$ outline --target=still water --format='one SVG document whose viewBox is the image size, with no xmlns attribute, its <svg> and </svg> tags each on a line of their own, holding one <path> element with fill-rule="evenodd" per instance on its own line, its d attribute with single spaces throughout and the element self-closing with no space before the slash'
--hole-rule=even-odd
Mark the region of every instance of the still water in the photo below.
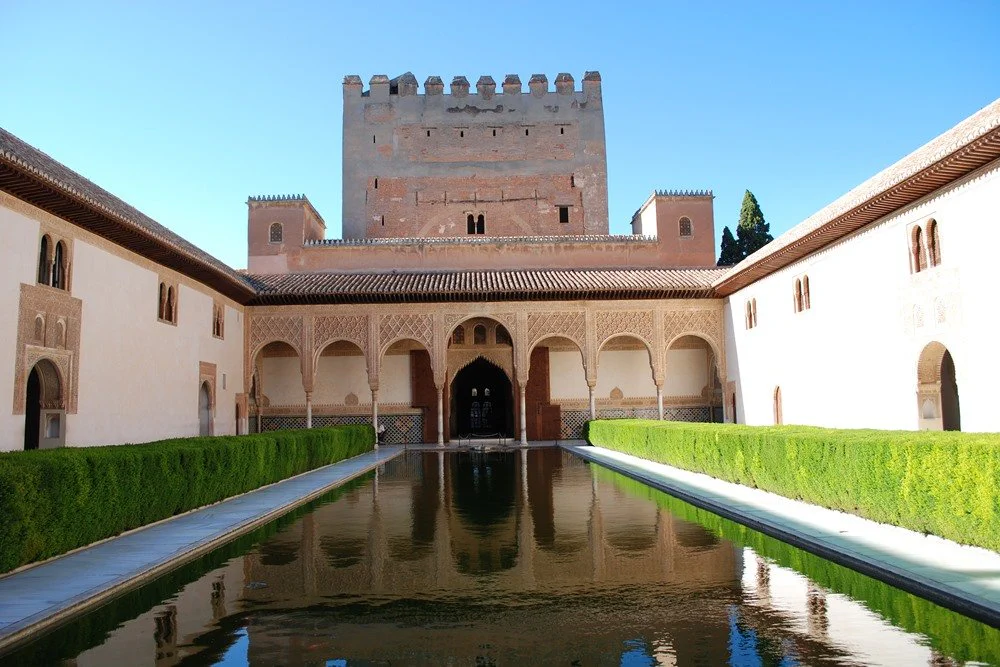
<svg viewBox="0 0 1000 667">
<path fill-rule="evenodd" d="M 414 664 L 483 665 L 935 665 L 1000 664 L 1000 632 L 687 504 L 554 448 L 503 452 L 411 452 L 267 528 L 223 548 L 48 635 L 0 661 L 5 664 L 140 665 L 361 665 Z"/>
</svg>

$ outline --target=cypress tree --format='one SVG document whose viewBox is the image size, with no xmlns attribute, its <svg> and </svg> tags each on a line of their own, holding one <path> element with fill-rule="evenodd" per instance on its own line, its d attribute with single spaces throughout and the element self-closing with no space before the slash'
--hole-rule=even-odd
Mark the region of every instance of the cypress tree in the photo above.
<svg viewBox="0 0 1000 667">
<path fill-rule="evenodd" d="M 717 266 L 732 266 L 739 262 L 742 258 L 737 240 L 734 237 L 729 227 L 725 225 L 722 237 L 720 255 Z"/>
<path fill-rule="evenodd" d="M 746 190 L 742 203 L 737 231 L 737 241 L 742 258 L 746 257 L 774 239 L 769 232 L 769 226 L 766 222 L 756 199 L 750 191 Z"/>
</svg>

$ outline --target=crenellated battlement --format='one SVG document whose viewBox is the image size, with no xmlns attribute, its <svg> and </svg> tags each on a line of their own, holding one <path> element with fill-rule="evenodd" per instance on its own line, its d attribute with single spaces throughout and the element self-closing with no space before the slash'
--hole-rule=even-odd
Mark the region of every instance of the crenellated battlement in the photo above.
<svg viewBox="0 0 1000 667">
<path fill-rule="evenodd" d="M 582 79 L 580 88 L 576 89 L 574 77 L 568 73 L 558 73 L 554 80 L 554 88 L 550 89 L 548 77 L 544 74 L 532 74 L 528 81 L 528 90 L 524 92 L 520 77 L 516 74 L 506 74 L 499 92 L 493 76 L 483 75 L 478 78 L 475 94 L 487 101 L 495 95 L 529 95 L 540 97 L 547 94 L 564 95 L 600 92 L 601 78 L 599 71 L 586 71 Z M 391 79 L 385 74 L 374 74 L 369 81 L 369 88 L 365 90 L 360 76 L 351 74 L 344 77 L 343 83 L 345 96 L 384 98 L 388 97 L 427 96 L 445 95 L 443 77 L 435 75 L 428 76 L 423 85 L 423 94 L 419 92 L 416 78 L 410 71 Z M 470 81 L 465 75 L 455 75 L 451 81 L 449 95 L 455 97 L 464 97 L 470 94 Z"/>
<path fill-rule="evenodd" d="M 297 201 L 308 202 L 308 198 L 303 194 L 279 194 L 275 195 L 265 195 L 249 196 L 248 201 L 251 202 L 286 202 Z"/>
<path fill-rule="evenodd" d="M 713 191 L 709 189 L 684 190 L 676 189 L 655 190 L 655 195 L 665 197 L 714 197 Z"/>
</svg>

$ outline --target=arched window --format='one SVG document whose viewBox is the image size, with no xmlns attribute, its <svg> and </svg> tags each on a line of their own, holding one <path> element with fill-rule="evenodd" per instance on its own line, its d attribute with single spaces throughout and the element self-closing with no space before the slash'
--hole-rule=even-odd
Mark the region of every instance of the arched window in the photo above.
<svg viewBox="0 0 1000 667">
<path fill-rule="evenodd" d="M 679 221 L 679 236 L 684 237 L 688 237 L 692 236 L 692 225 L 691 220 L 687 217 L 682 217 Z"/>
<path fill-rule="evenodd" d="M 465 343 L 465 331 L 464 327 L 460 326 L 455 329 L 453 333 L 452 343 L 457 345 L 461 345 Z"/>
<path fill-rule="evenodd" d="M 796 279 L 794 285 L 793 299 L 794 305 L 794 312 L 798 313 L 803 310 L 803 292 L 801 279 Z"/>
<path fill-rule="evenodd" d="M 773 399 L 774 423 L 775 425 L 779 425 L 783 424 L 782 403 L 781 386 L 776 386 L 774 390 Z"/>
<path fill-rule="evenodd" d="M 48 235 L 43 235 L 40 242 L 37 283 L 48 285 L 50 282 L 50 268 L 49 251 L 50 241 Z"/>
<path fill-rule="evenodd" d="M 471 235 L 476 233 L 476 227 L 474 215 L 470 214 L 467 217 L 467 233 Z"/>
<path fill-rule="evenodd" d="M 175 301 L 175 296 L 174 289 L 172 286 L 167 288 L 167 294 L 165 306 L 165 312 L 164 319 L 172 323 L 176 322 Z"/>
<path fill-rule="evenodd" d="M 752 329 L 752 321 L 751 304 L 747 300 L 745 310 L 745 329 Z"/>
<path fill-rule="evenodd" d="M 911 239 L 912 272 L 917 273 L 927 268 L 927 258 L 922 229 L 918 226 L 914 226 Z"/>
<path fill-rule="evenodd" d="M 810 291 L 809 283 L 809 279 L 807 275 L 804 275 L 802 281 L 803 309 L 807 310 L 811 308 Z"/>
<path fill-rule="evenodd" d="M 283 243 L 283 227 L 281 223 L 275 222 L 270 225 L 269 230 L 269 243 Z"/>
<path fill-rule="evenodd" d="M 157 319 L 166 320 L 166 307 L 167 291 L 165 283 L 161 282 L 159 285 L 158 312 Z"/>
<path fill-rule="evenodd" d="M 486 327 L 481 324 L 475 326 L 473 338 L 476 345 L 481 345 L 486 343 Z"/>
<path fill-rule="evenodd" d="M 476 225 L 476 234 L 485 234 L 485 218 L 483 214 L 479 214 Z"/>
<path fill-rule="evenodd" d="M 939 265 L 941 261 L 938 223 L 932 218 L 927 224 L 927 238 L 930 266 L 934 267 Z"/>
<path fill-rule="evenodd" d="M 65 247 L 62 241 L 59 241 L 55 247 L 52 271 L 52 280 L 51 285 L 56 288 L 61 289 L 66 289 L 65 270 Z"/>
<path fill-rule="evenodd" d="M 505 327 L 501 325 L 497 325 L 495 332 L 495 342 L 499 345 L 512 345 L 512 341 L 509 333 Z"/>
<path fill-rule="evenodd" d="M 751 300 L 751 315 L 752 327 L 756 327 L 758 323 L 757 315 L 756 302 L 755 298 Z"/>
</svg>

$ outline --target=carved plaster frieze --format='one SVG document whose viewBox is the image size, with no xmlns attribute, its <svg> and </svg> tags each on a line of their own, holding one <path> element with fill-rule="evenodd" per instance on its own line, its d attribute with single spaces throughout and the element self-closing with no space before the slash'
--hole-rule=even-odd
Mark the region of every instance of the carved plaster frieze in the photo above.
<svg viewBox="0 0 1000 667">
<path fill-rule="evenodd" d="M 582 310 L 574 311 L 557 311 L 529 312 L 527 316 L 527 347 L 530 348 L 545 338 L 553 336 L 560 336 L 574 341 L 582 350 L 586 344 L 586 319 Z"/>
<path fill-rule="evenodd" d="M 654 326 L 652 310 L 607 310 L 595 312 L 595 330 L 597 347 L 599 348 L 610 338 L 620 335 L 631 335 L 640 338 L 650 349 L 654 349 L 653 341 L 654 337 L 653 330 Z"/>
<path fill-rule="evenodd" d="M 347 341 L 355 344 L 367 355 L 369 348 L 369 324 L 367 315 L 340 315 L 336 316 L 317 316 L 314 323 L 314 342 L 315 348 L 314 353 L 319 353 L 332 342 L 339 340 Z"/>
<path fill-rule="evenodd" d="M 433 350 L 433 327 L 432 316 L 427 313 L 421 313 L 403 314 L 394 313 L 384 315 L 380 318 L 379 327 L 379 350 L 382 355 L 394 341 L 405 339 L 413 339 L 424 345 L 427 350 Z"/>
</svg>

